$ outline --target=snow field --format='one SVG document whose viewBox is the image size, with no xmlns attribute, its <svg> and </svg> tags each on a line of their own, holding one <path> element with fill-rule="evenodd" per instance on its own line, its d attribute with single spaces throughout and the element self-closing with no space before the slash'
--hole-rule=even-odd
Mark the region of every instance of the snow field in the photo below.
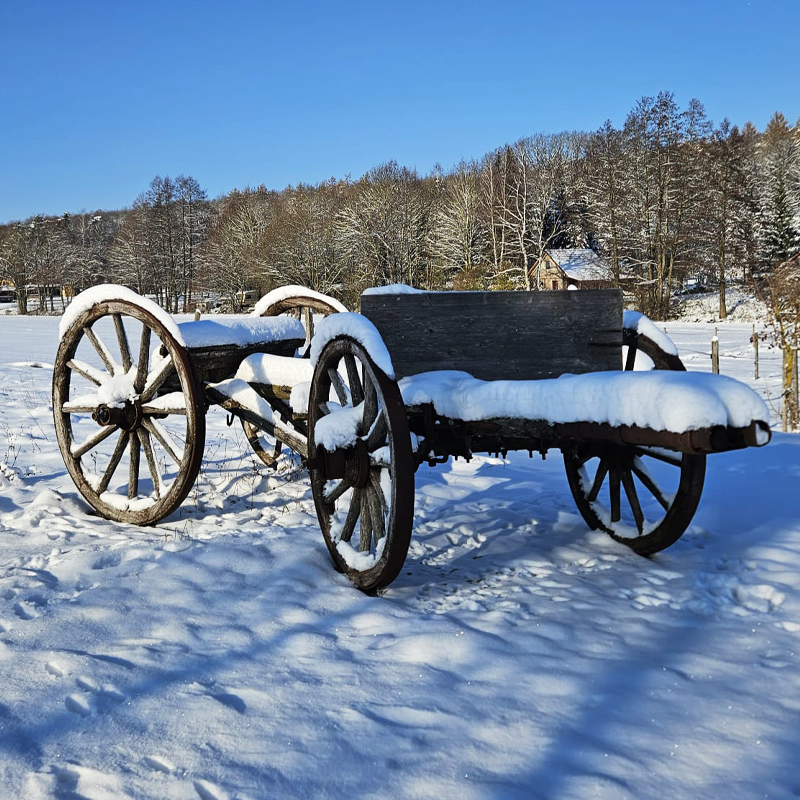
<svg viewBox="0 0 800 800">
<path fill-rule="evenodd" d="M 418 471 L 414 537 L 404 571 L 382 597 L 365 597 L 333 571 L 316 522 L 307 477 L 287 458 L 276 475 L 251 457 L 239 425 L 228 428 L 220 409 L 209 410 L 206 454 L 198 485 L 178 512 L 154 529 L 120 525 L 92 516 L 67 476 L 55 442 L 49 396 L 59 320 L 0 317 L 4 352 L 0 359 L 0 747 L 0 796 L 55 799 L 100 798 L 490 798 L 789 798 L 797 796 L 800 618 L 800 439 L 779 433 L 766 448 L 710 457 L 704 498 L 692 527 L 676 545 L 648 561 L 585 526 L 573 504 L 558 452 L 542 459 L 481 457 Z M 750 325 L 719 325 L 722 373 L 745 380 L 766 398 L 777 421 L 773 389 L 781 364 L 762 344 L 761 380 L 751 381 Z M 689 369 L 710 370 L 711 325 L 666 323 Z"/>
</svg>

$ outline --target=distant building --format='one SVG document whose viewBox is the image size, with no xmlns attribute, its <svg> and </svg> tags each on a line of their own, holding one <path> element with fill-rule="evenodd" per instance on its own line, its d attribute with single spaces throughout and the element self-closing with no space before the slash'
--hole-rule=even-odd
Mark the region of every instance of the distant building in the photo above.
<svg viewBox="0 0 800 800">
<path fill-rule="evenodd" d="M 538 277 L 541 288 L 551 290 L 594 288 L 604 288 L 614 285 L 610 267 L 591 249 L 566 248 L 546 250 L 540 260 L 531 269 L 532 282 Z"/>
</svg>

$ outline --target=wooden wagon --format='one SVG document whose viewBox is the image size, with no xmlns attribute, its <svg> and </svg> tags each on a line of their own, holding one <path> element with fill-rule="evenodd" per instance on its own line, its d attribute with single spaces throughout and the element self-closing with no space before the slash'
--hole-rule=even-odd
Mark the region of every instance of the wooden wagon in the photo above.
<svg viewBox="0 0 800 800">
<path fill-rule="evenodd" d="M 241 420 L 257 456 L 273 466 L 282 443 L 301 455 L 307 465 L 318 519 L 333 562 L 362 590 L 373 591 L 389 584 L 403 567 L 413 527 L 414 473 L 419 466 L 482 453 L 562 451 L 571 493 L 584 520 L 646 556 L 675 542 L 689 526 L 702 494 L 706 454 L 768 443 L 770 436 L 765 405 L 749 388 L 726 377 L 686 373 L 670 341 L 641 315 L 623 314 L 620 291 L 427 293 L 392 287 L 362 296 L 362 314 L 345 313 L 337 301 L 295 286 L 267 295 L 250 317 L 177 324 L 157 306 L 120 287 L 105 286 L 83 293 L 64 317 L 54 373 L 53 404 L 58 441 L 68 469 L 82 495 L 102 515 L 117 520 L 151 525 L 174 511 L 191 491 L 202 460 L 207 406 L 217 403 Z"/>
</svg>

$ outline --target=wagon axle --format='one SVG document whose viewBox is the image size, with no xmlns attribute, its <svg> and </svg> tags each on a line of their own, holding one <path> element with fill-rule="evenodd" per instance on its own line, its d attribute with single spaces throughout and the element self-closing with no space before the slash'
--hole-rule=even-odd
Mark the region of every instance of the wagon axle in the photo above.
<svg viewBox="0 0 800 800">
<path fill-rule="evenodd" d="M 100 426 L 115 426 L 125 431 L 131 431 L 140 426 L 143 417 L 141 403 L 138 399 L 134 401 L 126 401 L 123 407 L 111 407 L 105 404 L 99 405 L 95 411 L 91 414 L 93 420 Z"/>
<path fill-rule="evenodd" d="M 357 438 L 355 446 L 342 449 L 328 450 L 321 444 L 316 447 L 316 456 L 310 467 L 314 469 L 318 469 L 325 480 L 344 479 L 348 485 L 358 488 L 363 488 L 369 482 L 370 464 L 369 452 L 366 443 L 362 438 Z"/>
</svg>

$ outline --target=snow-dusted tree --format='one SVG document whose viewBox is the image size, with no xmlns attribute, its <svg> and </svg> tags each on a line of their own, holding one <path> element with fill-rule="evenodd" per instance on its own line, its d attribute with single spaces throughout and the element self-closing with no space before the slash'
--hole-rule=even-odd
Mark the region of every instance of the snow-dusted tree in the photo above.
<svg viewBox="0 0 800 800">
<path fill-rule="evenodd" d="M 68 242 L 63 219 L 37 217 L 31 220 L 29 227 L 30 234 L 28 254 L 31 258 L 30 275 L 39 301 L 38 312 L 55 311 L 54 299 L 59 293 L 59 288 L 63 284 L 65 263 L 68 257 Z"/>
<path fill-rule="evenodd" d="M 800 430 L 800 400 L 794 390 L 797 385 L 797 359 L 795 355 L 800 347 L 800 253 L 776 267 L 771 271 L 769 278 L 769 297 L 772 323 L 775 341 L 783 353 L 782 386 L 782 413 L 784 430 Z"/>
<path fill-rule="evenodd" d="M 202 272 L 205 285 L 227 299 L 233 309 L 237 307 L 237 297 L 254 284 L 260 289 L 267 269 L 267 261 L 265 257 L 265 239 L 271 215 L 271 197 L 263 186 L 256 190 L 234 191 L 225 200 L 213 220 L 208 240 L 202 248 Z"/>
<path fill-rule="evenodd" d="M 704 162 L 703 203 L 697 214 L 706 234 L 704 242 L 698 244 L 698 256 L 707 253 L 709 263 L 719 282 L 719 315 L 722 320 L 727 317 L 726 291 L 729 277 L 743 279 L 750 271 L 753 247 L 753 221 L 756 210 L 754 190 L 748 179 L 747 160 L 752 154 L 752 137 L 750 133 L 742 134 L 726 118 L 707 140 L 703 149 Z"/>
<path fill-rule="evenodd" d="M 790 127 L 783 114 L 778 112 L 771 119 L 761 139 L 759 147 L 761 218 L 761 237 L 762 257 L 766 268 L 770 269 L 783 262 L 800 249 L 800 124 L 794 128 Z"/>
<path fill-rule="evenodd" d="M 186 306 L 194 277 L 196 250 L 205 237 L 208 220 L 208 206 L 205 193 L 194 178 L 181 176 L 174 180 L 169 177 L 155 176 L 144 194 L 135 203 L 143 211 L 146 227 L 148 268 L 152 281 L 151 289 L 165 308 L 172 311 L 178 311 L 181 297 Z"/>
<path fill-rule="evenodd" d="M 422 281 L 427 267 L 426 250 L 430 202 L 424 184 L 415 172 L 399 166 L 393 160 L 369 171 L 353 188 L 337 218 L 337 229 L 341 245 L 349 260 L 361 273 L 358 282 L 364 286 L 404 283 L 418 286 Z"/>
<path fill-rule="evenodd" d="M 702 142 L 709 128 L 702 106 L 696 101 L 691 101 L 687 109 L 681 112 L 670 93 L 662 92 L 656 98 L 643 97 L 627 118 L 623 132 L 625 153 L 628 169 L 624 186 L 625 205 L 624 246 L 628 268 L 635 271 L 639 279 L 637 292 L 639 307 L 647 314 L 661 319 L 668 317 L 674 278 L 688 267 L 696 251 L 698 230 L 695 224 L 697 210 L 703 202 L 701 161 L 699 157 Z"/>
<path fill-rule="evenodd" d="M 514 156 L 510 146 L 506 145 L 485 157 L 481 165 L 480 174 L 480 214 L 487 234 L 489 259 L 489 279 L 492 286 L 503 288 L 511 281 L 516 270 L 511 261 L 511 246 L 508 240 L 510 228 L 506 216 L 512 181 Z"/>
<path fill-rule="evenodd" d="M 91 214 L 84 212 L 76 214 L 65 214 L 62 218 L 63 229 L 67 240 L 64 267 L 64 282 L 79 291 L 102 282 L 112 279 L 110 256 L 115 235 L 120 228 L 125 217 L 125 213 L 98 212 Z M 123 282 L 130 282 L 124 270 L 120 276 Z"/>
<path fill-rule="evenodd" d="M 347 192 L 347 183 L 332 181 L 315 186 L 302 185 L 285 190 L 272 198 L 272 210 L 265 241 L 266 276 L 271 285 L 300 284 L 324 293 L 340 293 L 347 267 L 340 238 L 337 233 L 336 220 Z"/>
<path fill-rule="evenodd" d="M 39 298 L 38 311 L 56 311 L 52 298 L 58 294 L 64 278 L 64 267 L 67 257 L 67 240 L 62 219 L 36 216 L 21 223 L 13 223 L 7 227 L 7 232 L 0 246 L 0 271 L 3 277 L 13 283 L 16 290 L 19 314 L 27 314 L 29 310 L 29 294 L 33 293 Z"/>
<path fill-rule="evenodd" d="M 112 281 L 129 286 L 140 294 L 154 292 L 155 276 L 152 266 L 154 259 L 152 255 L 152 233 L 148 219 L 148 210 L 141 198 L 136 201 L 131 209 L 125 213 L 108 253 L 109 265 L 109 276 Z M 79 288 L 84 285 L 85 276 L 78 273 L 77 278 Z"/>
<path fill-rule="evenodd" d="M 625 205 L 625 188 L 626 159 L 622 134 L 609 120 L 587 141 L 586 173 L 588 212 L 592 230 L 612 271 L 614 282 L 619 283 L 621 272 L 620 268 L 623 252 Z"/>
<path fill-rule="evenodd" d="M 141 199 L 142 204 L 146 210 L 146 217 L 149 229 L 148 234 L 151 243 L 150 252 L 151 265 L 154 281 L 153 289 L 157 296 L 159 303 L 169 311 L 177 311 L 179 263 L 181 244 L 176 212 L 177 186 L 170 177 L 155 176 Z"/>
<path fill-rule="evenodd" d="M 198 248 L 206 238 L 210 220 L 210 208 L 205 190 L 201 188 L 197 180 L 190 176 L 181 176 L 175 180 L 176 189 L 177 223 L 180 239 L 180 253 L 178 271 L 179 294 L 183 297 L 183 311 L 189 310 L 192 304 L 196 267 L 196 257 Z"/>
<path fill-rule="evenodd" d="M 436 192 L 429 233 L 429 249 L 432 260 L 445 276 L 445 284 L 453 285 L 454 281 L 464 287 L 482 288 L 482 276 L 486 258 L 486 229 L 480 215 L 481 201 L 481 188 L 478 168 L 475 164 L 462 161 L 450 175 L 437 179 L 440 189 Z"/>
<path fill-rule="evenodd" d="M 32 259 L 30 255 L 31 243 L 30 225 L 20 222 L 12 222 L 7 226 L 5 235 L 0 243 L 0 273 L 4 279 L 10 281 L 16 289 L 18 313 L 27 315 L 27 288 L 31 280 Z"/>
<path fill-rule="evenodd" d="M 579 191 L 577 181 L 582 145 L 579 137 L 568 133 L 551 135 L 538 135 L 520 140 L 508 151 L 511 157 L 508 178 L 504 183 L 503 207 L 499 217 L 504 228 L 507 258 L 517 268 L 505 271 L 526 290 L 541 288 L 538 276 L 531 274 L 532 267 L 539 262 L 546 249 L 565 232 L 566 221 Z"/>
</svg>

